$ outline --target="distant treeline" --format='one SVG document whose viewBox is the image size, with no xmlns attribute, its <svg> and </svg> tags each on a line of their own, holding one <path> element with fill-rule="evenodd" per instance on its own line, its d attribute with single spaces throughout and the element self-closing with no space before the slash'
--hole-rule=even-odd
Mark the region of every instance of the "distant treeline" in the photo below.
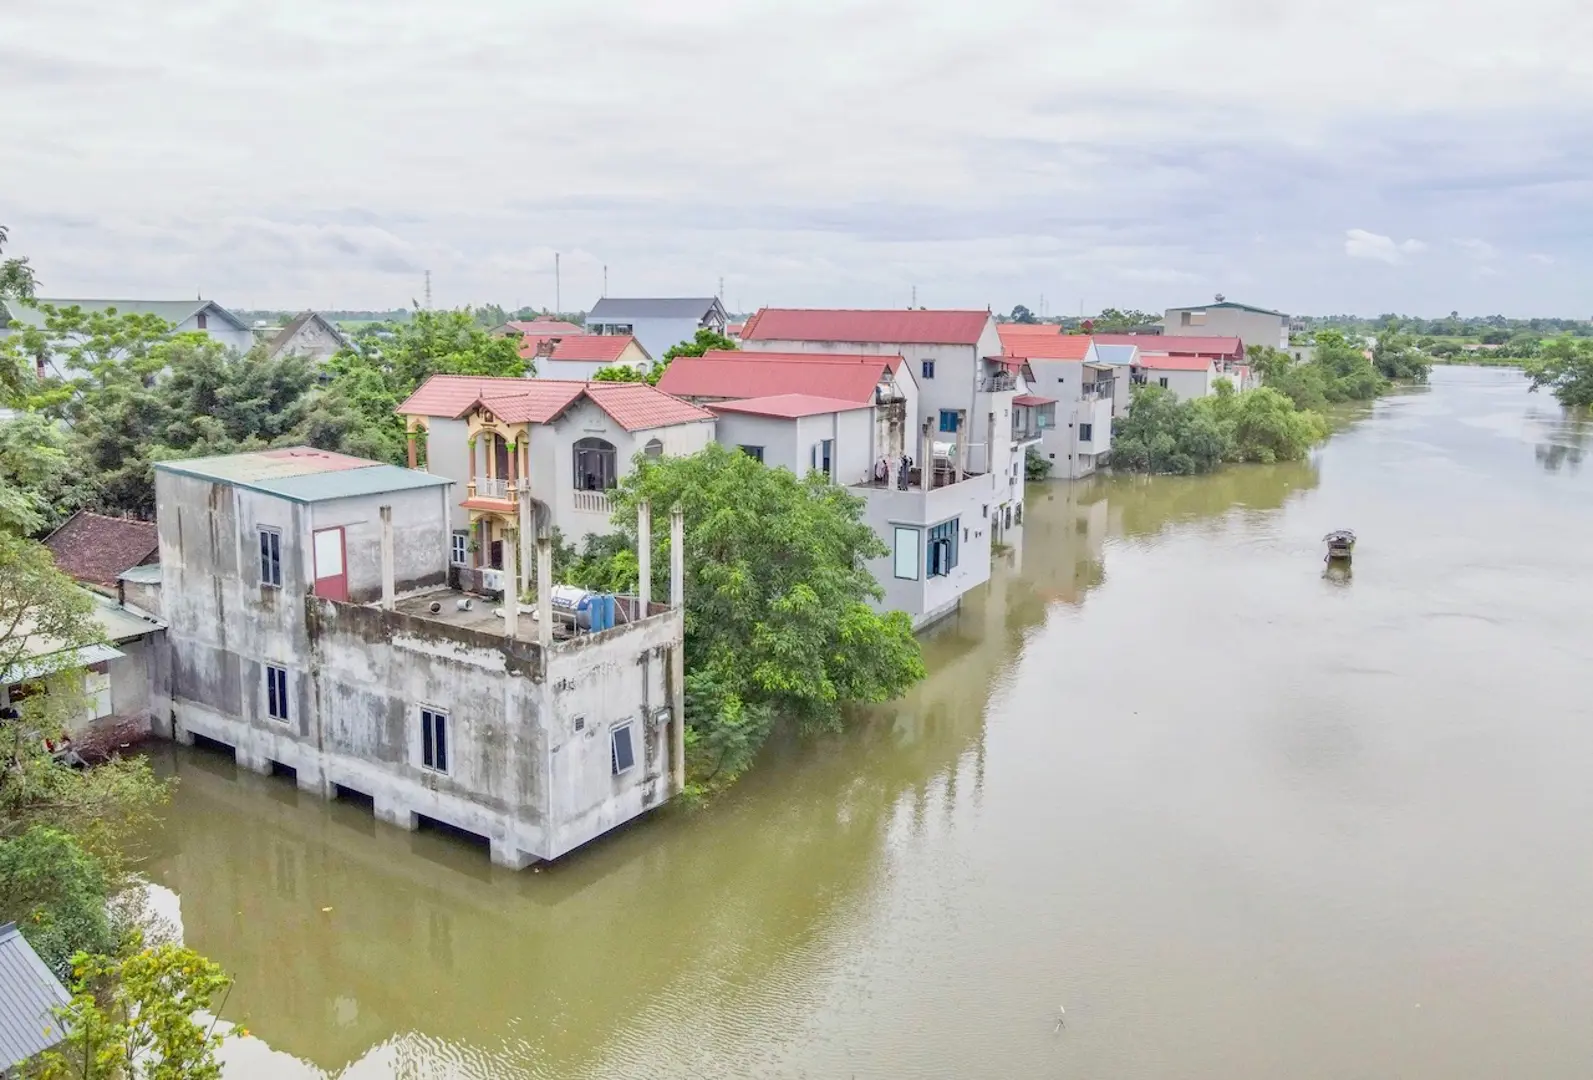
<svg viewBox="0 0 1593 1080">
<path fill-rule="evenodd" d="M 1452 311 L 1448 317 L 1430 319 L 1414 316 L 1384 314 L 1374 318 L 1350 315 L 1308 316 L 1298 318 L 1309 330 L 1336 329 L 1354 335 L 1376 335 L 1393 329 L 1408 335 L 1473 339 L 1484 344 L 1503 344 L 1522 334 L 1550 337 L 1568 334 L 1578 337 L 1593 337 L 1593 320 L 1569 318 L 1512 319 L 1499 315 L 1463 317 Z"/>
</svg>

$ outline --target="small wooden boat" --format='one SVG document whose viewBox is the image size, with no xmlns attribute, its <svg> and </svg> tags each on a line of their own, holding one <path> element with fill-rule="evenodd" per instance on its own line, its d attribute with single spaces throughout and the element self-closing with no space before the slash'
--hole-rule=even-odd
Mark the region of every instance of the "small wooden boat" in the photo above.
<svg viewBox="0 0 1593 1080">
<path fill-rule="evenodd" d="M 1334 530 L 1323 537 L 1327 545 L 1327 561 L 1347 561 L 1351 559 L 1356 539 L 1354 532 L 1350 530 Z"/>
</svg>

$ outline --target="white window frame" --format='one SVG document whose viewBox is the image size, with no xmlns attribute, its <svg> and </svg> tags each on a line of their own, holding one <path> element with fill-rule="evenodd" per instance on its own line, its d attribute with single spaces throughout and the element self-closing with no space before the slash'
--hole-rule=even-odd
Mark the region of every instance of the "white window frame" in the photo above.
<svg viewBox="0 0 1593 1080">
<path fill-rule="evenodd" d="M 456 530 L 451 533 L 450 560 L 452 565 L 461 567 L 469 565 L 469 530 Z"/>
<path fill-rule="evenodd" d="M 626 721 L 610 727 L 611 771 L 612 776 L 623 776 L 636 768 L 638 756 L 636 742 L 634 735 L 634 722 Z M 627 741 L 629 746 L 631 761 L 629 765 L 623 768 L 619 766 L 617 747 L 617 737 L 621 731 L 627 732 Z"/>
<path fill-rule="evenodd" d="M 420 766 L 423 770 L 443 775 L 451 774 L 451 756 L 453 748 L 448 711 L 429 705 L 418 706 L 421 725 Z M 443 734 L 440 742 L 435 738 L 438 731 Z M 440 744 L 441 754 L 436 753 Z M 427 761 L 429 751 L 431 760 Z"/>
<path fill-rule="evenodd" d="M 921 575 L 922 553 L 922 530 L 915 527 L 898 525 L 893 528 L 893 575 L 898 580 L 919 580 Z M 910 555 L 910 565 L 905 565 L 904 555 Z"/>
<path fill-rule="evenodd" d="M 288 694 L 288 673 L 286 668 L 278 665 L 264 664 L 266 714 L 270 719 L 285 723 L 291 722 L 291 712 Z M 277 704 L 273 709 L 273 698 Z"/>
<path fill-rule="evenodd" d="M 259 537 L 260 583 L 262 587 L 282 589 L 282 533 L 280 529 L 272 526 L 258 526 L 257 533 Z M 272 564 L 272 556 L 274 556 L 274 580 L 271 572 Z M 274 551 L 268 551 L 268 547 L 274 547 Z M 268 544 L 268 539 L 275 542 Z"/>
</svg>

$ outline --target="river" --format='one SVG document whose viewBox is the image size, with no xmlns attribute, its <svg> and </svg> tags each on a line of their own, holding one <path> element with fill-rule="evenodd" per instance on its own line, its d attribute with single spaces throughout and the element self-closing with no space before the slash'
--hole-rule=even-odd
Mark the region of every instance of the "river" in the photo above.
<svg viewBox="0 0 1593 1080">
<path fill-rule="evenodd" d="M 160 748 L 156 759 L 181 782 L 147 870 L 174 894 L 186 939 L 238 978 L 225 1012 L 252 1032 L 228 1048 L 228 1078 L 379 1077 L 1246 1078 L 1587 1078 L 1593 1058 L 1593 468 L 1580 468 L 1587 423 L 1567 418 L 1512 370 L 1438 368 L 1429 388 L 1388 397 L 1352 420 L 1307 464 L 1231 468 L 1208 478 L 1115 478 L 1031 486 L 1025 533 L 984 592 L 926 639 L 929 680 L 846 736 L 779 745 L 732 793 L 702 811 L 665 810 L 547 869 L 509 874 L 459 837 L 403 833 L 202 752 Z M 1353 578 L 1324 578 L 1321 535 L 1340 526 L 1359 532 Z"/>
</svg>

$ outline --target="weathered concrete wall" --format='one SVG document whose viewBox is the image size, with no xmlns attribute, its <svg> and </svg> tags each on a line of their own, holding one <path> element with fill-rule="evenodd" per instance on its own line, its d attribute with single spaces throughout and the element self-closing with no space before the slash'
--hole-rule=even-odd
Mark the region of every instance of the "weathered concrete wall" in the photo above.
<svg viewBox="0 0 1593 1080">
<path fill-rule="evenodd" d="M 893 551 L 866 564 L 885 591 L 880 609 L 905 611 L 919 628 L 956 608 L 964 594 L 990 580 L 991 514 L 997 505 L 997 484 L 1004 478 L 987 474 L 928 492 L 870 489 L 856 492 L 865 496 L 865 520 Z M 947 575 L 928 576 L 926 550 L 928 528 L 956 519 L 959 531 L 958 565 Z M 914 529 L 917 554 L 915 575 L 907 579 L 895 576 L 894 550 L 897 526 Z"/>
<path fill-rule="evenodd" d="M 557 857 L 669 799 L 671 726 L 683 718 L 683 688 L 674 684 L 671 662 L 683 639 L 683 622 L 679 611 L 670 611 L 639 624 L 555 645 L 548 654 L 549 726 L 549 857 Z M 614 729 L 629 722 L 636 766 L 617 776 L 613 771 L 611 740 Z"/>
<path fill-rule="evenodd" d="M 381 598 L 381 532 L 380 507 L 391 506 L 394 535 L 395 583 L 398 594 L 441 585 L 446 579 L 450 506 L 464 495 L 452 496 L 452 487 L 435 487 L 312 503 L 310 517 L 311 531 L 335 527 L 343 527 L 351 603 L 373 602 Z"/>
<path fill-rule="evenodd" d="M 798 422 L 798 447 L 803 472 L 813 467 L 816 451 L 824 439 L 832 439 L 832 479 L 843 485 L 866 483 L 871 477 L 874 428 L 871 409 L 858 409 L 800 418 Z M 822 469 L 822 450 L 818 450 L 820 465 Z"/>
<path fill-rule="evenodd" d="M 156 648 L 154 640 L 165 636 L 163 632 L 157 631 L 145 637 L 129 640 L 115 646 L 125 655 L 108 663 L 111 697 L 111 711 L 119 715 L 141 715 L 151 713 L 153 705 L 153 693 L 158 676 L 155 660 Z"/>
<path fill-rule="evenodd" d="M 716 424 L 717 440 L 731 450 L 743 446 L 758 446 L 763 448 L 763 461 L 769 468 L 785 468 L 799 475 L 805 474 L 807 467 L 805 448 L 799 456 L 796 422 L 788 419 L 730 412 L 722 415 Z"/>
</svg>

